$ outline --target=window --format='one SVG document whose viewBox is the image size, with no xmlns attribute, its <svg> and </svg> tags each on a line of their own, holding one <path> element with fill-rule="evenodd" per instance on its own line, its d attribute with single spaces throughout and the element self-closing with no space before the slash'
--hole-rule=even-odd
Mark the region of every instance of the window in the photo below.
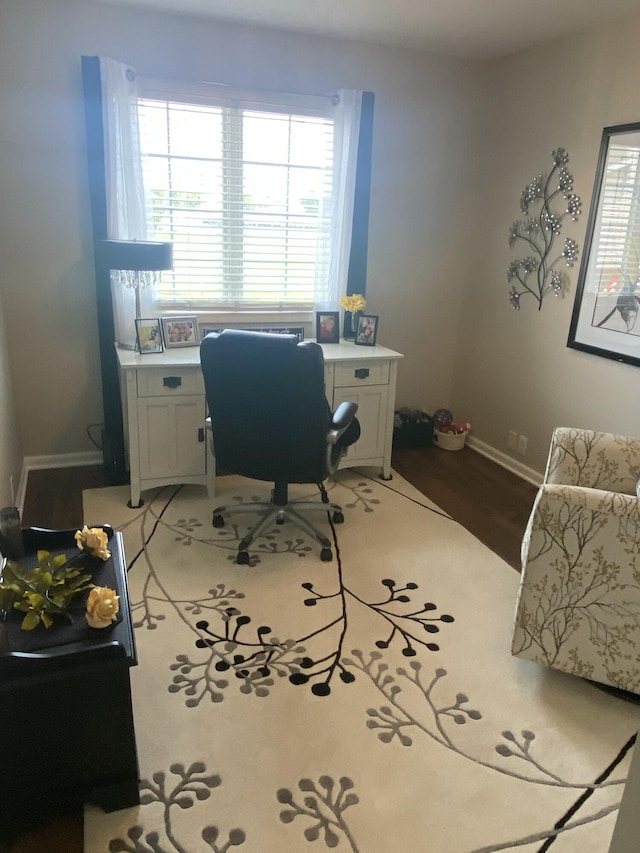
<svg viewBox="0 0 640 853">
<path fill-rule="evenodd" d="M 162 306 L 240 311 L 280 310 L 309 311 L 318 303 L 328 302 L 330 265 L 329 252 L 335 206 L 334 177 L 334 105 L 329 97 L 261 96 L 232 93 L 224 87 L 191 87 L 186 91 L 138 79 L 138 107 L 144 190 L 153 239 L 173 242 L 174 270 L 162 273 L 156 294 Z"/>
</svg>

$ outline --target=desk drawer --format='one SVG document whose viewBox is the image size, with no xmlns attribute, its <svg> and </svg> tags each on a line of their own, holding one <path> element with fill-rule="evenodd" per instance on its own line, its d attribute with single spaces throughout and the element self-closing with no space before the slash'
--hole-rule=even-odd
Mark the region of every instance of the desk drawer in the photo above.
<svg viewBox="0 0 640 853">
<path fill-rule="evenodd" d="M 352 361 L 335 364 L 334 387 L 345 387 L 363 385 L 384 385 L 389 383 L 389 361 L 366 360 L 358 361 Z"/>
<path fill-rule="evenodd" d="M 174 367 L 141 369 L 137 370 L 138 397 L 178 396 L 194 394 L 204 394 L 204 383 L 201 368 L 197 367 Z"/>
</svg>

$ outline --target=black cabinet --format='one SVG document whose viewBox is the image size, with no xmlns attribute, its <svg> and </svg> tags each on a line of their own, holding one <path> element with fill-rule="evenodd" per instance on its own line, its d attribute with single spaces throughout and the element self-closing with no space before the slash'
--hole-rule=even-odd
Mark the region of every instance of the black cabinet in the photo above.
<svg viewBox="0 0 640 853">
<path fill-rule="evenodd" d="M 3 625 L 6 640 L 4 653 L 0 653 L 0 838 L 8 839 L 80 802 L 93 802 L 108 811 L 138 805 L 138 769 L 130 684 L 130 667 L 137 663 L 126 577 L 126 565 L 121 534 L 107 528 L 111 558 L 99 567 L 92 580 L 97 584 L 115 588 L 120 597 L 119 621 L 108 629 L 90 629 L 84 618 L 84 605 L 69 625 L 23 632 L 18 620 L 6 619 Z M 76 547 L 72 531 L 27 530 L 23 533 L 26 552 L 66 550 L 69 555 Z"/>
</svg>

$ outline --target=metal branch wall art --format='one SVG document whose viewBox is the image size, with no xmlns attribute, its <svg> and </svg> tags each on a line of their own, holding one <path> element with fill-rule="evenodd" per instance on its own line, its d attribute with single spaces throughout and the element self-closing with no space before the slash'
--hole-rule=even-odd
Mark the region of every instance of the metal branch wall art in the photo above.
<svg viewBox="0 0 640 853">
<path fill-rule="evenodd" d="M 581 200 L 573 191 L 573 178 L 566 166 L 570 157 L 564 148 L 558 148 L 552 151 L 553 167 L 546 178 L 541 174 L 525 187 L 521 195 L 520 206 L 524 218 L 512 223 L 509 234 L 509 247 L 519 245 L 519 240 L 524 243 L 529 254 L 511 261 L 507 269 L 507 281 L 511 283 L 509 299 L 512 308 L 519 310 L 522 296 L 529 294 L 537 301 L 540 310 L 544 296 L 551 291 L 556 296 L 561 294 L 566 285 L 566 274 L 555 267 L 563 260 L 567 267 L 572 267 L 578 255 L 578 246 L 575 240 L 566 237 L 561 252 L 554 257 L 554 245 L 561 232 L 563 221 L 567 216 L 576 222 L 581 211 Z"/>
</svg>

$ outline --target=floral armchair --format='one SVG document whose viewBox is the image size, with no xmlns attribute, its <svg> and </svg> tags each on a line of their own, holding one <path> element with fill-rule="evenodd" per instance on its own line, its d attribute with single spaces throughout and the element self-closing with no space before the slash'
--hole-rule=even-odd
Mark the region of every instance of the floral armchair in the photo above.
<svg viewBox="0 0 640 853">
<path fill-rule="evenodd" d="M 512 654 L 603 684 L 640 694 L 640 439 L 567 427 L 554 430 L 543 484 L 536 497 L 522 543 L 522 572 L 516 607 Z"/>
</svg>

